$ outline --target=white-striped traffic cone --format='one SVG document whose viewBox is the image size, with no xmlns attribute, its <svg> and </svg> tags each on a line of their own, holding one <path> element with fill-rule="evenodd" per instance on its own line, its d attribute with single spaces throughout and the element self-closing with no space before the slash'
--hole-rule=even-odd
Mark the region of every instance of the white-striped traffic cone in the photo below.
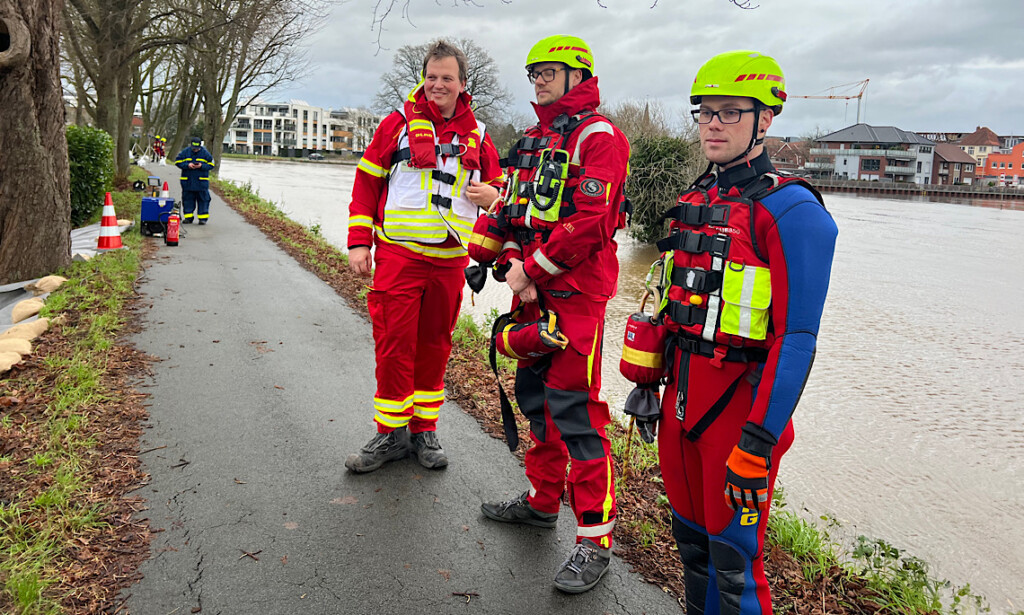
<svg viewBox="0 0 1024 615">
<path fill-rule="evenodd" d="M 168 182 L 164 181 L 163 186 L 160 194 L 160 198 L 169 198 L 169 189 Z"/>
<path fill-rule="evenodd" d="M 122 241 L 115 212 L 112 201 L 111 193 L 107 192 L 105 197 L 100 232 L 97 245 L 97 250 L 100 251 L 119 249 L 123 247 Z"/>
</svg>

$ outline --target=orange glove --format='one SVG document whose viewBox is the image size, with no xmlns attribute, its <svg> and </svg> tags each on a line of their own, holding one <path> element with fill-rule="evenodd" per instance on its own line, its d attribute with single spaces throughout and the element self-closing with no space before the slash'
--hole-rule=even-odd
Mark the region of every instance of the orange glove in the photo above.
<svg viewBox="0 0 1024 615">
<path fill-rule="evenodd" d="M 770 503 L 768 496 L 768 474 L 771 467 L 771 452 L 777 440 L 772 434 L 758 425 L 748 422 L 742 429 L 742 433 L 739 443 L 733 450 L 727 461 L 725 492 L 726 503 L 735 511 L 743 508 L 762 511 L 768 510 Z"/>
</svg>

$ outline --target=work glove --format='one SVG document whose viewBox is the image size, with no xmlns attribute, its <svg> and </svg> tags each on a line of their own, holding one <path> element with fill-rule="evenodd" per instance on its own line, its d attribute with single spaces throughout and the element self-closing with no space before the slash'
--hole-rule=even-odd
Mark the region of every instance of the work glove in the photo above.
<svg viewBox="0 0 1024 615">
<path fill-rule="evenodd" d="M 745 508 L 752 510 L 767 511 L 770 504 L 768 497 L 768 474 L 771 467 L 771 453 L 778 440 L 770 433 L 759 425 L 749 422 L 742 429 L 742 434 L 738 444 L 734 448 L 727 461 L 726 483 L 724 492 L 726 503 L 734 510 Z"/>
<path fill-rule="evenodd" d="M 464 269 L 464 274 L 468 285 L 474 293 L 480 293 L 484 287 L 487 277 L 487 270 L 490 264 L 474 264 Z"/>
<path fill-rule="evenodd" d="M 661 415 L 660 408 L 660 386 L 658 382 L 647 384 L 638 384 L 629 394 L 625 403 L 624 412 L 628 415 L 634 417 L 636 427 L 641 438 L 645 443 L 650 444 L 654 442 L 656 438 L 658 421 Z"/>
</svg>

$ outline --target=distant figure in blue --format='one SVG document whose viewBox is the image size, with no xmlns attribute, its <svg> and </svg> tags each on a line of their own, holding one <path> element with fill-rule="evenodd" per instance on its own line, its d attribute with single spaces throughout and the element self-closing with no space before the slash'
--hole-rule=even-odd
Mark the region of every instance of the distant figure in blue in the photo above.
<svg viewBox="0 0 1024 615">
<path fill-rule="evenodd" d="M 194 217 L 198 219 L 198 224 L 203 225 L 207 223 L 209 218 L 209 206 L 211 199 L 209 191 L 209 177 L 210 171 L 214 166 L 213 157 L 207 149 L 203 147 L 201 139 L 193 138 L 188 147 L 184 148 L 177 156 L 175 163 L 182 171 L 181 179 L 183 211 L 183 224 L 192 224 Z"/>
</svg>

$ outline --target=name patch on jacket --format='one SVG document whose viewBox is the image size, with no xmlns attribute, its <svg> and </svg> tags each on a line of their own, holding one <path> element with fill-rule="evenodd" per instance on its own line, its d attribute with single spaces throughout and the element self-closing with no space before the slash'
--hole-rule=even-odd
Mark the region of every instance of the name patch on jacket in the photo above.
<svg viewBox="0 0 1024 615">
<path fill-rule="evenodd" d="M 604 194 L 605 190 L 605 184 L 595 179 L 589 178 L 583 180 L 580 184 L 580 190 L 586 195 L 592 197 L 598 197 Z"/>
</svg>

